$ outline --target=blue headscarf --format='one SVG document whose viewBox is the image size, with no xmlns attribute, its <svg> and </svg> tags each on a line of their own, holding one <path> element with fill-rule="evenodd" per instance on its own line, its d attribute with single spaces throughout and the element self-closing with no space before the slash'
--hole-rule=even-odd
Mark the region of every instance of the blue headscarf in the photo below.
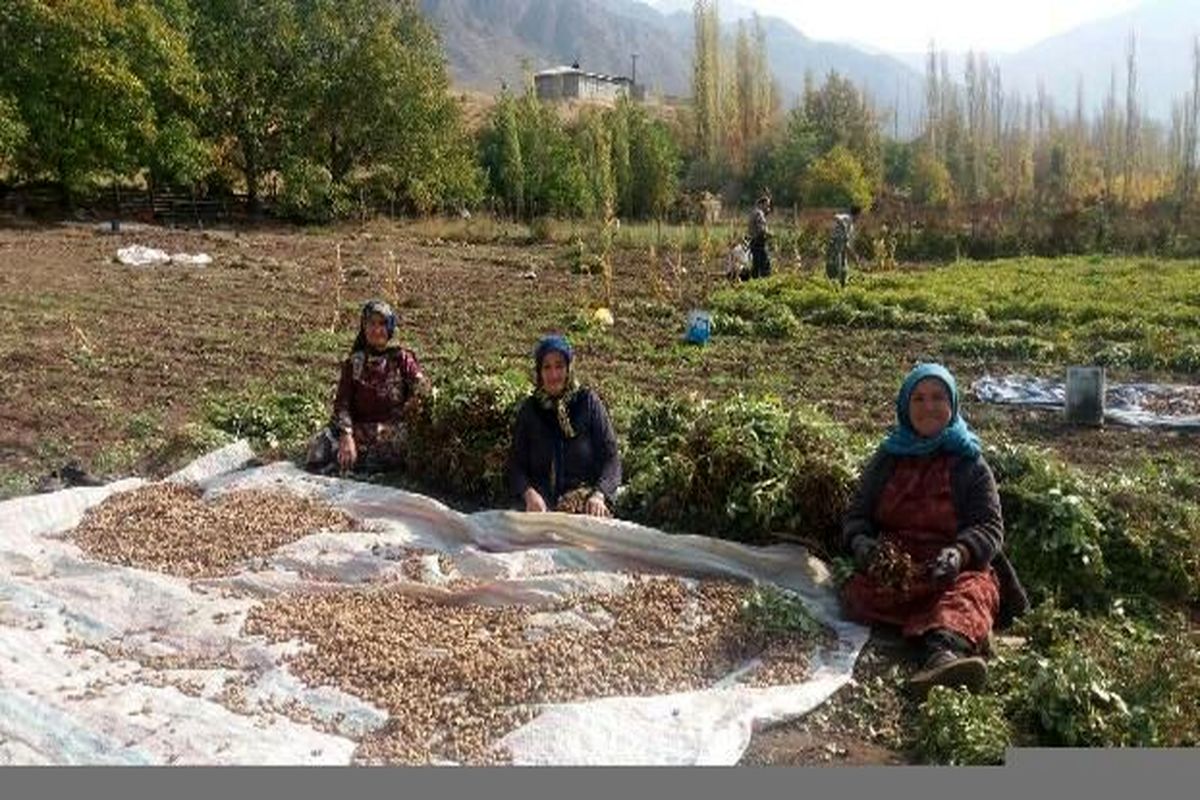
<svg viewBox="0 0 1200 800">
<path fill-rule="evenodd" d="M 573 359 L 573 349 L 566 338 L 559 334 L 552 334 L 544 337 L 538 342 L 534 352 L 535 368 L 540 372 L 542 362 L 547 355 L 552 352 L 558 352 L 563 356 L 569 368 Z"/>
<path fill-rule="evenodd" d="M 938 364 L 920 364 L 906 377 L 896 401 L 897 426 L 884 441 L 882 447 L 885 452 L 895 456 L 926 456 L 941 451 L 968 457 L 978 456 L 981 452 L 980 440 L 970 429 L 959 411 L 959 396 L 955 380 L 946 368 Z M 912 426 L 909 409 L 911 396 L 918 383 L 928 378 L 936 378 L 946 386 L 950 397 L 952 414 L 950 422 L 936 437 L 926 439 L 920 436 Z"/>
<path fill-rule="evenodd" d="M 360 316 L 360 326 L 358 334 L 352 346 L 351 353 L 361 352 L 369 350 L 365 332 L 367 323 L 372 315 L 379 315 L 384 319 L 389 342 L 393 338 L 397 325 L 397 317 L 392 307 L 382 300 L 375 299 L 367 302 L 362 308 Z"/>
</svg>

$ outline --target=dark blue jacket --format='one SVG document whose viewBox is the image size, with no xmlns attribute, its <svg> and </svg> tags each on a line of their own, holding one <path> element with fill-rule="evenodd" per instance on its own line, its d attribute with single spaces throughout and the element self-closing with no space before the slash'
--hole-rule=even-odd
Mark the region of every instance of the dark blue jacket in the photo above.
<svg viewBox="0 0 1200 800">
<path fill-rule="evenodd" d="M 589 389 L 582 388 L 567 407 L 575 437 L 570 439 L 564 436 L 554 411 L 545 409 L 532 397 L 524 402 L 518 413 L 509 462 L 510 487 L 515 496 L 521 497 L 527 488 L 534 487 L 552 510 L 562 495 L 585 484 L 603 492 L 611 507 L 621 480 L 621 468 L 616 437 L 606 410 L 597 395 Z M 552 479 L 556 490 L 551 492 Z"/>
</svg>

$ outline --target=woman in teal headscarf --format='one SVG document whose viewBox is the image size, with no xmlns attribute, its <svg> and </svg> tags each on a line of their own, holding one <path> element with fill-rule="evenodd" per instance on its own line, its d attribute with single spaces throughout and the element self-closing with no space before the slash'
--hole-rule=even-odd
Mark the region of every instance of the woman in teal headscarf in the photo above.
<svg viewBox="0 0 1200 800">
<path fill-rule="evenodd" d="M 1005 624 L 1028 607 L 1027 598 L 1002 550 L 1004 530 L 995 478 L 982 456 L 980 442 L 960 414 L 958 390 L 952 374 L 939 364 L 922 364 L 906 377 L 896 401 L 897 424 L 867 465 L 843 527 L 843 543 L 854 556 L 857 571 L 843 588 L 843 602 L 850 616 L 863 622 L 891 624 L 924 647 L 924 664 L 909 682 L 919 695 L 938 683 L 979 689 L 986 679 L 986 663 L 981 657 L 994 624 Z"/>
</svg>

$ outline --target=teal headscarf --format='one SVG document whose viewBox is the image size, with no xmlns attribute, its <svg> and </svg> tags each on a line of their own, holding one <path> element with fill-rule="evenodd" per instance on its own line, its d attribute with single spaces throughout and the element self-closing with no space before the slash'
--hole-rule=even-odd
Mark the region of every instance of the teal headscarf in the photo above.
<svg viewBox="0 0 1200 800">
<path fill-rule="evenodd" d="M 980 440 L 970 429 L 959 411 L 959 396 L 955 380 L 946 368 L 938 364 L 921 364 L 906 377 L 896 401 L 897 426 L 884 441 L 882 447 L 888 453 L 895 456 L 926 456 L 941 451 L 969 457 L 978 456 L 981 452 Z M 946 387 L 950 397 L 952 414 L 950 422 L 937 437 L 927 438 L 920 437 L 912 425 L 909 410 L 911 395 L 918 383 L 928 378 L 938 378 Z"/>
</svg>

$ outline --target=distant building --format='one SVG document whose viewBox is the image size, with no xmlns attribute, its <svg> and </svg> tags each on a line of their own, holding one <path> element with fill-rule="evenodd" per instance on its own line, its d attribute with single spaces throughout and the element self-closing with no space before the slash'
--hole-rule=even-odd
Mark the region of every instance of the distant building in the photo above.
<svg viewBox="0 0 1200 800">
<path fill-rule="evenodd" d="M 537 97 L 545 101 L 572 100 L 597 101 L 614 101 L 621 96 L 628 96 L 637 101 L 644 99 L 644 88 L 636 85 L 630 78 L 585 72 L 576 64 L 571 66 L 563 66 L 546 69 L 535 74 L 534 78 Z"/>
</svg>

